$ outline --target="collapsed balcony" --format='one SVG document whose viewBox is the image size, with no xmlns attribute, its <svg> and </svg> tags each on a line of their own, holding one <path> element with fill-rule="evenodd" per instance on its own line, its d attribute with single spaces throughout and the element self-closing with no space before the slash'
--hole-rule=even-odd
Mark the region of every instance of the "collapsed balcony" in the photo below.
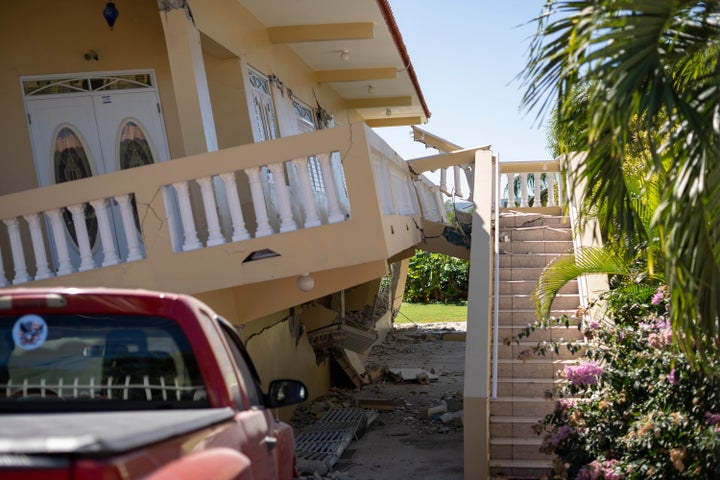
<svg viewBox="0 0 720 480">
<path fill-rule="evenodd" d="M 411 173 L 403 159 L 367 127 L 357 124 L 192 156 L 3 196 L 0 202 L 0 285 L 54 285 L 139 287 L 182 292 L 191 294 L 285 279 L 294 283 L 299 275 L 355 267 L 359 282 L 379 277 L 385 273 L 388 259 L 411 252 L 422 240 L 420 227 L 423 218 L 443 223 L 444 211 L 439 188 Z"/>
</svg>

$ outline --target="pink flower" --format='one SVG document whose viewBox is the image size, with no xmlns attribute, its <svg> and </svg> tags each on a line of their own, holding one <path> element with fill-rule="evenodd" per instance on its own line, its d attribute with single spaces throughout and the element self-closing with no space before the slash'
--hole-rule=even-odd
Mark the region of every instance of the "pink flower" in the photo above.
<svg viewBox="0 0 720 480">
<path fill-rule="evenodd" d="M 566 410 L 573 407 L 574 406 L 576 402 L 574 399 L 568 398 L 562 398 L 558 400 L 557 400 L 555 404 L 555 411 L 558 412 Z"/>
<path fill-rule="evenodd" d="M 669 383 L 673 385 L 677 385 L 678 384 L 678 380 L 676 376 L 676 369 L 673 368 L 667 376 L 667 379 Z"/>
<path fill-rule="evenodd" d="M 564 369 L 564 373 L 566 377 L 570 382 L 572 384 L 580 386 L 585 385 L 593 385 L 597 383 L 598 379 L 604 372 L 603 368 L 595 362 L 587 362 L 576 366 L 566 366 Z"/>
<path fill-rule="evenodd" d="M 657 292 L 652 296 L 651 301 L 652 305 L 659 305 L 663 299 L 664 297 L 663 293 L 661 292 Z"/>
</svg>

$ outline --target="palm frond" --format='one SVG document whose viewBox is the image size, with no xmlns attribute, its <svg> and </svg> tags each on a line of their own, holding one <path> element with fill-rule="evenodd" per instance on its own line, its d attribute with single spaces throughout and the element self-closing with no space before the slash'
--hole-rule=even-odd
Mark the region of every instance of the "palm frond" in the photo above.
<svg viewBox="0 0 720 480">
<path fill-rule="evenodd" d="M 573 255 L 558 257 L 545 268 L 532 295 L 536 305 L 536 310 L 539 320 L 545 320 L 549 318 L 552 307 L 552 303 L 560 290 L 567 284 L 583 275 L 591 274 L 630 275 L 630 270 L 622 255 L 608 248 L 585 248 L 578 251 Z"/>
</svg>

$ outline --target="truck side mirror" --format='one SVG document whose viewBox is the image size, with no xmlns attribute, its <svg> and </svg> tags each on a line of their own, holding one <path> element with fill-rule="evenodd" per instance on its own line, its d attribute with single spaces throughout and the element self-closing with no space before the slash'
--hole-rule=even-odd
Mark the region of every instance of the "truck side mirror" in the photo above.
<svg viewBox="0 0 720 480">
<path fill-rule="evenodd" d="M 303 382 L 295 380 L 285 379 L 274 380 L 270 383 L 268 392 L 265 396 L 266 400 L 266 406 L 269 408 L 275 408 L 298 404 L 306 400 L 308 396 L 308 392 L 306 387 Z"/>
</svg>

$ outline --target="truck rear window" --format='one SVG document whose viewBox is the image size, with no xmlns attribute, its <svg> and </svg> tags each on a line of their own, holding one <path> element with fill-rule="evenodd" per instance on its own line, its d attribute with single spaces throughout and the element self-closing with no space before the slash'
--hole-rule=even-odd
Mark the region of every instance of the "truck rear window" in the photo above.
<svg viewBox="0 0 720 480">
<path fill-rule="evenodd" d="M 73 409 L 73 405 L 81 405 L 85 408 L 108 410 L 144 408 L 179 408 L 207 406 L 205 387 L 196 361 L 187 339 L 178 325 L 170 319 L 135 315 L 91 315 L 79 314 L 31 315 L 0 316 L 0 408 L 15 410 L 21 407 L 23 412 Z"/>
</svg>

